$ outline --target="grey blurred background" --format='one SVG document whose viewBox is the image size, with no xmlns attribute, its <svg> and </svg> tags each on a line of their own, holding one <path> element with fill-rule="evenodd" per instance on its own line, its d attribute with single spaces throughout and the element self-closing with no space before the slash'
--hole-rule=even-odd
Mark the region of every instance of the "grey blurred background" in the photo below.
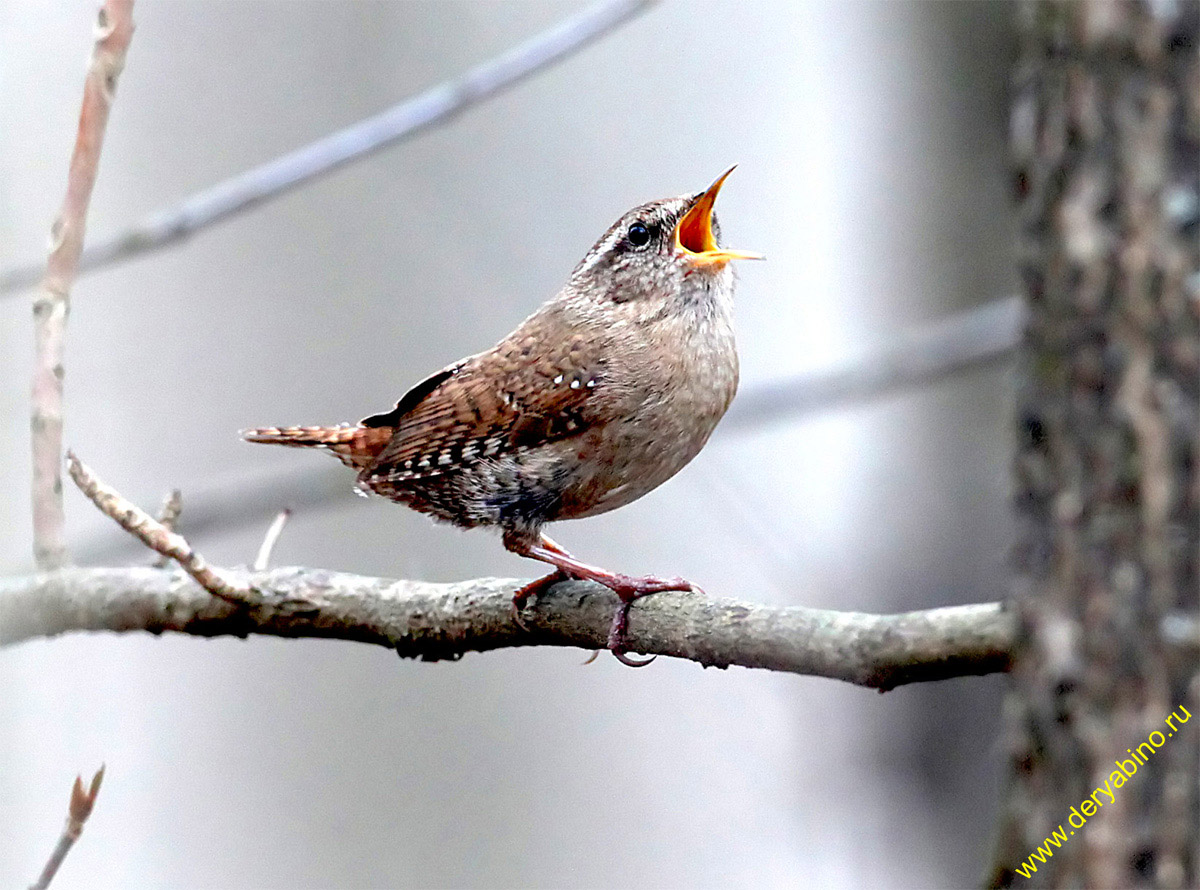
<svg viewBox="0 0 1200 890">
<path fill-rule="evenodd" d="M 641 201 L 699 189 L 737 161 L 718 208 L 727 241 L 770 258 L 742 268 L 737 312 L 744 389 L 827 364 L 904 326 L 1013 293 L 1005 147 L 1012 8 L 1002 3 L 672 3 L 446 126 L 201 234 L 183 246 L 86 277 L 75 286 L 67 353 L 67 442 L 107 480 L 150 509 L 172 485 L 196 496 L 326 457 L 242 445 L 235 431 L 252 424 L 349 422 L 390 405 L 411 383 L 455 358 L 488 346 L 560 287 L 576 261 L 618 215 Z M 974 883 L 985 859 L 998 782 L 1000 678 L 966 679 L 879 694 L 829 681 L 663 660 L 640 672 L 569 649 L 512 650 L 431 666 L 351 643 L 81 635 L 0 650 L 0 886 L 25 886 L 36 876 L 59 831 L 71 778 L 106 762 L 109 773 L 93 818 L 55 887 L 958 887 Z M 554 536 L 588 560 L 627 571 L 686 575 L 713 594 L 844 609 L 895 610 L 995 599 L 1007 593 L 1009 405 L 1007 372 L 995 368 L 817 416 L 718 431 L 703 455 L 664 488 L 615 514 L 558 527 Z M 230 2 L 143 2 L 109 131 L 88 230 L 99 238 L 191 192 L 373 112 L 509 47 L 581 8 L 573 3 Z M 0 1 L 0 267 L 40 254 L 62 195 L 94 15 L 93 4 Z M 486 533 L 459 533 L 383 501 L 354 498 L 347 473 L 344 497 L 293 517 L 275 561 L 430 580 L 536 573 Z M 0 573 L 30 572 L 27 397 L 32 339 L 28 299 L 0 300 Z M 70 537 L 78 555 L 121 543 L 122 533 L 73 490 L 67 492 Z M 196 535 L 193 542 L 215 562 L 249 562 L 264 528 L 236 527 Z"/>
</svg>

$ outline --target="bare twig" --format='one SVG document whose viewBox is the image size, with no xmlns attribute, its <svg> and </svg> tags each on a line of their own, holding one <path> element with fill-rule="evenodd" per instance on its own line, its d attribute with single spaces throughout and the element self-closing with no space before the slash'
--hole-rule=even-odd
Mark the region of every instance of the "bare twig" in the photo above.
<svg viewBox="0 0 1200 890">
<path fill-rule="evenodd" d="M 210 566 L 190 545 L 182 536 L 167 529 L 153 518 L 103 482 L 69 450 L 67 456 L 68 470 L 72 479 L 84 494 L 104 513 L 153 550 L 176 561 L 198 584 L 210 593 L 234 604 L 251 605 L 257 603 L 258 597 L 253 587 L 221 570 Z"/>
<path fill-rule="evenodd" d="M 154 213 L 122 234 L 89 246 L 81 258 L 84 272 L 174 244 L 216 223 L 442 123 L 574 53 L 626 23 L 651 6 L 655 0 L 615 0 L 591 8 L 478 67 L 379 113 L 186 198 L 180 205 Z M 0 273 L 0 294 L 26 288 L 37 280 L 37 265 L 25 264 Z"/>
<path fill-rule="evenodd" d="M 41 569 L 54 569 L 67 562 L 61 476 L 63 364 L 66 319 L 69 309 L 69 291 L 77 274 L 84 238 L 88 207 L 96 178 L 108 116 L 133 31 L 132 0 L 106 0 L 98 15 L 93 53 L 86 77 L 77 136 L 69 168 L 66 196 L 51 230 L 51 246 L 41 283 L 33 299 L 35 326 L 35 362 L 32 386 L 32 501 L 35 562 Z"/>
<path fill-rule="evenodd" d="M 74 631 L 170 631 L 202 636 L 259 634 L 351 640 L 387 646 L 404 656 L 426 660 L 457 659 L 467 652 L 533 645 L 574 646 L 589 650 L 604 648 L 617 599 L 608 589 L 586 582 L 563 582 L 539 598 L 522 616 L 531 629 L 525 633 L 512 619 L 510 599 L 522 580 L 487 579 L 441 584 L 364 577 L 316 569 L 280 568 L 258 574 L 228 569 L 229 582 L 261 592 L 255 609 L 241 609 L 212 597 L 180 573 L 132 566 L 128 568 L 76 569 L 0 580 L 0 646 Z M 1014 624 L 1000 604 L 971 605 L 892 615 L 880 615 L 760 605 L 687 593 L 664 593 L 638 600 L 631 614 L 629 639 L 631 650 L 688 659 L 709 667 L 736 665 L 832 678 L 884 690 L 908 683 L 1006 671 Z"/>
<path fill-rule="evenodd" d="M 268 528 L 253 564 L 254 571 L 259 572 L 264 571 L 268 568 L 273 551 L 291 514 L 290 508 L 280 511 Z"/>
<path fill-rule="evenodd" d="M 182 508 L 182 494 L 180 489 L 172 489 L 164 499 L 158 514 L 157 521 L 166 531 L 175 531 L 177 522 L 181 514 Z"/>
<path fill-rule="evenodd" d="M 168 531 L 174 531 L 182 510 L 182 494 L 180 489 L 172 489 L 164 500 L 157 518 L 158 522 Z M 160 554 L 152 564 L 159 568 L 166 567 L 170 562 L 170 558 Z"/>
<path fill-rule="evenodd" d="M 80 836 L 85 824 L 93 809 L 104 775 L 103 764 L 95 774 L 88 789 L 84 789 L 81 777 L 77 775 L 72 789 L 67 818 L 61 835 L 38 880 L 31 886 L 29 890 L 46 890 L 55 876 L 66 856 Z"/>
</svg>

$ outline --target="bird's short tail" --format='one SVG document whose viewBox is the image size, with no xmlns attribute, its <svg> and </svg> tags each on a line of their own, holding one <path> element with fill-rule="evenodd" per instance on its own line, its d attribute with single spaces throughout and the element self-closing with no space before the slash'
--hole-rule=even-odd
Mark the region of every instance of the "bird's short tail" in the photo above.
<svg viewBox="0 0 1200 890">
<path fill-rule="evenodd" d="M 247 442 L 305 448 L 316 448 L 328 451 L 349 467 L 360 470 L 372 462 L 389 442 L 393 429 L 386 427 L 367 427 L 344 424 L 339 426 L 285 427 L 271 427 L 250 429 L 241 431 L 242 438 Z"/>
</svg>

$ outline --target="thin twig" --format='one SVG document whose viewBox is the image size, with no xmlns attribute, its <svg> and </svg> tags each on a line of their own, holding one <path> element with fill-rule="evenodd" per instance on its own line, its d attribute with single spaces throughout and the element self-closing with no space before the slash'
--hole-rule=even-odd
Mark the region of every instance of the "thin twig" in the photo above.
<svg viewBox="0 0 1200 890">
<path fill-rule="evenodd" d="M 182 508 L 182 494 L 180 489 L 172 489 L 164 499 L 159 511 L 157 518 L 159 524 L 168 531 L 175 531 L 177 522 L 181 514 Z"/>
<path fill-rule="evenodd" d="M 55 569 L 67 562 L 61 474 L 64 339 L 70 289 L 78 271 L 83 246 L 88 208 L 96 176 L 111 104 L 133 32 L 132 13 L 133 0 L 106 0 L 98 15 L 93 52 L 85 80 L 83 99 L 64 201 L 51 230 L 51 246 L 41 283 L 33 299 L 35 331 L 35 360 L 32 387 L 31 427 L 32 441 L 32 506 L 35 562 L 40 569 Z"/>
<path fill-rule="evenodd" d="M 595 6 L 451 81 L 447 81 L 379 113 L 186 198 L 180 205 L 151 214 L 127 231 L 89 246 L 83 253 L 81 269 L 85 272 L 174 244 L 217 222 L 249 209 L 434 126 L 449 121 L 467 109 L 503 91 L 543 69 L 570 56 L 634 18 L 652 5 L 655 0 L 617 0 Z M 37 265 L 25 264 L 0 272 L 0 294 L 26 288 L 37 280 Z"/>
<path fill-rule="evenodd" d="M 282 504 L 288 504 L 293 511 L 308 513 L 328 506 L 344 496 L 352 496 L 354 477 L 341 465 L 327 459 L 296 468 L 267 469 L 241 477 L 230 483 L 189 490 L 187 527 L 189 539 L 199 540 L 205 536 L 245 527 L 267 525 L 275 518 Z M 127 536 L 114 536 L 106 532 L 74 548 L 77 563 L 110 564 L 137 558 L 139 545 Z M 235 491 L 242 491 L 242 497 L 235 496 Z"/>
<path fill-rule="evenodd" d="M 168 531 L 175 531 L 182 509 L 182 494 L 180 489 L 172 489 L 164 500 L 157 518 L 161 526 Z M 153 563 L 154 567 L 162 568 L 167 566 L 170 562 L 170 558 L 160 554 Z"/>
<path fill-rule="evenodd" d="M 234 604 L 255 605 L 259 598 L 253 587 L 221 570 L 210 566 L 190 545 L 182 536 L 167 529 L 153 518 L 102 481 L 69 450 L 67 456 L 68 470 L 72 479 L 84 494 L 104 513 L 152 549 L 174 560 L 202 587 L 210 593 Z"/>
<path fill-rule="evenodd" d="M 528 633 L 512 620 L 511 597 L 525 581 L 486 578 L 447 584 L 373 578 L 309 568 L 279 568 L 260 573 L 228 569 L 229 582 L 256 589 L 262 596 L 255 609 L 238 608 L 211 596 L 180 573 L 142 567 L 79 569 L 0 579 L 0 646 L 76 631 L 169 631 L 201 636 L 262 634 L 289 637 L 341 639 L 383 645 L 405 656 L 429 661 L 460 658 L 467 652 L 540 645 L 604 649 L 617 599 L 609 590 L 589 582 L 565 581 L 537 598 L 523 613 Z M 1010 614 L 999 604 L 970 605 L 891 615 L 878 615 L 748 603 L 690 593 L 661 593 L 639 600 L 632 609 L 628 637 L 631 650 L 691 660 L 705 666 L 740 666 L 831 678 L 883 690 L 910 683 L 1006 671 L 1014 627 Z"/>
<path fill-rule="evenodd" d="M 61 835 L 38 880 L 31 886 L 29 890 L 46 890 L 55 876 L 66 856 L 80 836 L 87 820 L 90 816 L 100 789 L 105 769 L 103 764 L 95 774 L 88 789 L 84 789 L 81 777 L 77 776 L 73 785 L 69 805 L 68 816 Z"/>
<path fill-rule="evenodd" d="M 291 510 L 286 508 L 280 511 L 268 528 L 253 564 L 253 570 L 259 572 L 267 570 L 274 549 L 291 514 Z"/>
</svg>

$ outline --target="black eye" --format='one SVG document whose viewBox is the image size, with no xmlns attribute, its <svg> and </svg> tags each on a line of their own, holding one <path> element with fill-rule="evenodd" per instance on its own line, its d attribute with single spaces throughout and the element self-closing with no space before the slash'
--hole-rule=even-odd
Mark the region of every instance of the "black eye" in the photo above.
<svg viewBox="0 0 1200 890">
<path fill-rule="evenodd" d="M 651 237 L 650 232 L 646 225 L 640 222 L 636 222 L 630 226 L 627 235 L 629 242 L 636 247 L 642 247 L 649 243 Z"/>
</svg>

